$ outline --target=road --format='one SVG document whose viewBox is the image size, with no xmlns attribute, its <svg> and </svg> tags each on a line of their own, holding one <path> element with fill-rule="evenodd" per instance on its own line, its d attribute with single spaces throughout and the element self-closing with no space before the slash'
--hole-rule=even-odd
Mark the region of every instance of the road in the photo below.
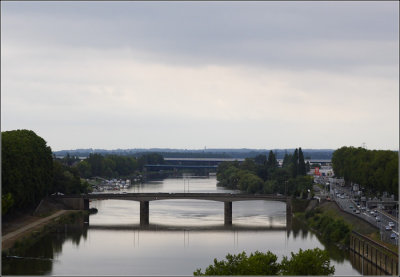
<svg viewBox="0 0 400 277">
<path fill-rule="evenodd" d="M 355 201 L 351 198 L 352 194 L 349 188 L 342 187 L 333 185 L 333 189 L 336 193 L 335 188 L 338 193 L 343 196 L 338 198 L 337 193 L 330 195 L 332 200 L 336 201 L 336 202 L 343 210 L 361 218 L 366 221 L 377 227 L 380 231 L 382 241 L 393 244 L 398 245 L 399 234 L 398 229 L 398 221 L 383 211 L 377 208 L 372 210 L 373 214 L 372 215 L 370 210 L 365 207 L 358 207 Z M 386 226 L 388 226 L 390 221 L 394 223 L 393 230 L 386 230 Z M 391 234 L 396 234 L 396 239 L 391 238 Z M 361 213 L 357 214 L 353 211 L 358 209 Z M 380 220 L 378 221 L 375 216 L 378 216 Z"/>
</svg>

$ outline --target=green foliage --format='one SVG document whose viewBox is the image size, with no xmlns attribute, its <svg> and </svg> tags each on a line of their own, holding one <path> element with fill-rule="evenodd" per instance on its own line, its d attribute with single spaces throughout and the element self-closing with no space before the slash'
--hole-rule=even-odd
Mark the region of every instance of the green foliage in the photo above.
<svg viewBox="0 0 400 277">
<path fill-rule="evenodd" d="M 269 167 L 267 168 L 274 169 L 278 167 L 278 162 L 274 153 L 272 152 L 274 151 L 270 151 L 268 157 L 267 165 Z"/>
<path fill-rule="evenodd" d="M 291 162 L 293 158 L 293 155 L 288 155 L 290 154 L 285 153 L 282 165 L 283 168 L 287 168 L 290 167 Z"/>
<path fill-rule="evenodd" d="M 198 268 L 194 273 L 195 276 L 206 275 L 326 275 L 333 274 L 335 270 L 334 266 L 330 266 L 330 261 L 327 251 L 316 248 L 303 251 L 301 248 L 297 254 L 291 253 L 291 260 L 284 256 L 282 262 L 278 264 L 276 255 L 269 251 L 265 253 L 257 251 L 247 256 L 245 252 L 240 253 L 236 255 L 228 254 L 226 256 L 226 260 L 219 261 L 214 258 L 214 264 L 207 267 L 204 273 Z"/>
<path fill-rule="evenodd" d="M 292 156 L 291 164 L 290 166 L 293 179 L 294 178 L 298 175 L 299 171 L 299 162 L 298 149 L 295 149 L 294 154 Z"/>
<path fill-rule="evenodd" d="M 248 171 L 241 170 L 238 174 L 239 181 L 238 184 L 238 188 L 241 190 L 246 191 L 249 193 L 254 193 L 262 191 L 263 187 L 263 180 L 254 174 Z"/>
<path fill-rule="evenodd" d="M 89 189 L 89 185 L 86 181 L 82 181 L 80 177 L 78 169 L 75 167 L 71 167 L 63 164 L 59 161 L 55 160 L 53 168 L 54 170 L 54 177 L 53 192 L 61 192 L 65 194 L 72 194 L 87 193 Z"/>
<path fill-rule="evenodd" d="M 143 168 L 144 165 L 147 164 L 159 165 L 164 164 L 164 160 L 163 156 L 157 153 L 148 153 L 140 156 L 138 159 L 139 168 Z"/>
<path fill-rule="evenodd" d="M 348 245 L 350 236 L 351 228 L 348 224 L 344 222 L 341 218 L 337 219 L 327 213 L 323 213 L 319 210 L 314 211 L 306 212 L 305 217 L 308 222 L 310 227 L 317 230 L 322 235 L 322 239 L 327 242 L 339 243 L 341 244 Z"/>
<path fill-rule="evenodd" d="M 36 135 L 33 131 L 27 130 L 16 130 L 10 131 L 2 132 L 2 195 L 12 194 L 13 202 L 8 198 L 4 198 L 4 204 L 7 208 L 7 213 L 11 212 L 18 209 L 31 208 L 38 204 L 40 200 L 52 190 L 53 172 L 53 161 L 51 149 L 46 144 L 44 139 Z"/>
<path fill-rule="evenodd" d="M 335 270 L 334 266 L 330 266 L 330 262 L 329 257 L 327 251 L 316 248 L 314 249 L 308 249 L 304 251 L 301 248 L 297 254 L 291 253 L 291 257 L 290 261 L 287 257 L 284 257 L 281 263 L 281 273 L 284 275 L 327 275 L 334 274 Z"/>
<path fill-rule="evenodd" d="M 307 197 L 308 193 L 307 191 L 312 189 L 313 180 L 308 176 L 302 176 L 305 174 L 298 174 L 296 169 L 296 177 L 292 177 L 294 165 L 294 161 L 298 161 L 299 159 L 294 157 L 298 156 L 297 151 L 297 148 L 293 156 L 285 155 L 286 165 L 282 168 L 279 169 L 275 154 L 271 151 L 270 151 L 267 159 L 265 155 L 259 155 L 252 159 L 245 159 L 245 161 L 240 164 L 237 162 L 225 162 L 218 165 L 217 174 L 218 185 L 233 189 L 239 189 L 251 193 L 276 193 L 293 195 Z M 305 168 L 304 159 L 299 160 L 302 160 Z M 303 155 L 301 151 L 301 156 Z"/>
<path fill-rule="evenodd" d="M 11 193 L 7 193 L 2 195 L 2 215 L 5 215 L 10 208 L 14 205 L 14 199 Z"/>
<path fill-rule="evenodd" d="M 332 160 L 332 165 L 336 176 L 344 177 L 345 181 L 359 184 L 368 190 L 374 193 L 387 191 L 390 194 L 394 194 L 397 200 L 398 198 L 398 153 L 393 151 L 375 150 L 367 150 L 363 148 L 343 147 L 338 149 L 333 153 Z"/>
<path fill-rule="evenodd" d="M 249 257 L 248 257 L 244 251 L 236 255 L 226 254 L 226 260 L 219 261 L 216 259 L 214 259 L 214 264 L 207 267 L 203 274 L 199 268 L 194 274 L 195 276 L 206 275 L 277 275 L 279 271 L 279 265 L 277 262 L 277 256 L 269 251 L 266 253 L 264 253 L 257 251 L 253 254 L 252 252 Z"/>
<path fill-rule="evenodd" d="M 298 174 L 303 176 L 307 174 L 305 160 L 304 162 L 304 157 L 301 147 L 299 149 L 299 153 L 298 170 Z"/>
<path fill-rule="evenodd" d="M 128 156 L 113 155 L 109 155 L 105 156 L 98 154 L 90 154 L 87 159 L 78 163 L 76 167 L 82 177 L 86 178 L 99 176 L 100 177 L 115 178 L 123 176 L 128 176 L 134 173 L 138 168 L 139 164 L 136 158 Z M 146 163 L 145 158 L 140 161 Z M 150 154 L 148 155 L 152 156 L 155 154 Z"/>
</svg>

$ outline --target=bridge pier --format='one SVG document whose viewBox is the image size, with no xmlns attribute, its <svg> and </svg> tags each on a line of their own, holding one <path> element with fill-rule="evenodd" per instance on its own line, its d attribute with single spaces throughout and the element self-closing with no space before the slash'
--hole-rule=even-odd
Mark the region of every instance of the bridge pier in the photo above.
<svg viewBox="0 0 400 277">
<path fill-rule="evenodd" d="M 231 201 L 228 201 L 224 202 L 224 223 L 227 227 L 228 226 L 232 225 L 232 203 Z"/>
<path fill-rule="evenodd" d="M 140 201 L 140 225 L 143 226 L 148 226 L 149 224 L 149 201 Z"/>
</svg>

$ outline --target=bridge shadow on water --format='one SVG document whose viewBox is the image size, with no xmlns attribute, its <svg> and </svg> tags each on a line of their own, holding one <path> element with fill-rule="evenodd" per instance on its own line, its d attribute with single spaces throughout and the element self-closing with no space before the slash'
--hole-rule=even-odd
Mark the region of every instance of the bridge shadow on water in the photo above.
<svg viewBox="0 0 400 277">
<path fill-rule="evenodd" d="M 150 224 L 146 226 L 142 226 L 139 224 L 117 224 L 109 225 L 89 224 L 88 227 L 89 230 L 105 230 L 134 231 L 138 230 L 149 231 L 205 231 L 239 231 L 243 232 L 250 231 L 248 232 L 257 231 L 285 231 L 287 230 L 286 226 L 256 226 L 240 224 L 234 224 L 227 226 L 223 224 L 219 225 L 177 225 L 155 224 Z"/>
</svg>

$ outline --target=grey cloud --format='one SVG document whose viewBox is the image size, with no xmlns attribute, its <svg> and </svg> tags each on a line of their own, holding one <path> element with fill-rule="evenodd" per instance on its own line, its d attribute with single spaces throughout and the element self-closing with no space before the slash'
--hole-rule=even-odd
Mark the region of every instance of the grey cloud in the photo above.
<svg viewBox="0 0 400 277">
<path fill-rule="evenodd" d="M 204 2 L 194 3 L 158 2 L 100 2 L 12 3 L 7 3 L 3 6 L 5 39 L 16 40 L 28 43 L 38 43 L 76 47 L 103 48 L 119 48 L 123 47 L 149 52 L 148 58 L 167 63 L 214 64 L 249 64 L 307 69 L 327 69 L 342 70 L 348 66 L 381 65 L 397 65 L 392 53 L 398 53 L 398 13 L 395 8 L 399 5 L 394 2 L 341 2 L 337 3 L 323 2 L 316 3 L 312 2 L 232 2 L 228 3 Z M 353 44 L 345 44 L 350 39 Z"/>
</svg>

